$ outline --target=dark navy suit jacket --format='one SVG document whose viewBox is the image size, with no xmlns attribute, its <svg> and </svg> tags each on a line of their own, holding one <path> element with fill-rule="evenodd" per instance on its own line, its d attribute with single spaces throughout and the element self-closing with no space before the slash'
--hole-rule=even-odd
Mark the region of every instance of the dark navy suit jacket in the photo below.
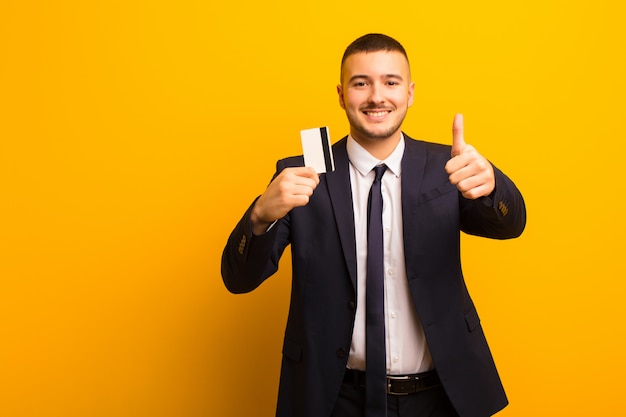
<svg viewBox="0 0 626 417">
<path fill-rule="evenodd" d="M 294 209 L 264 235 L 254 236 L 251 232 L 250 207 L 229 237 L 222 259 L 222 274 L 225 285 L 232 293 L 250 292 L 277 270 L 279 259 L 287 245 L 291 244 L 293 274 L 291 300 L 285 335 L 277 411 L 279 417 L 330 417 L 345 371 L 355 316 L 357 268 L 353 212 L 346 141 L 344 137 L 333 146 L 336 170 L 322 175 L 308 205 Z M 507 405 L 507 400 L 482 329 L 477 312 L 465 285 L 460 262 L 460 231 L 475 235 L 503 239 L 520 236 L 525 226 L 526 214 L 522 196 L 513 183 L 494 166 L 496 186 L 491 196 L 473 200 L 465 199 L 450 182 L 444 167 L 450 156 L 450 147 L 411 139 L 405 135 L 406 146 L 402 162 L 401 182 L 404 242 L 407 276 L 414 305 L 423 325 L 435 366 L 447 394 L 461 417 L 483 417 L 492 415 Z M 303 157 L 292 157 L 277 162 L 277 174 L 286 167 L 303 166 Z"/>
</svg>

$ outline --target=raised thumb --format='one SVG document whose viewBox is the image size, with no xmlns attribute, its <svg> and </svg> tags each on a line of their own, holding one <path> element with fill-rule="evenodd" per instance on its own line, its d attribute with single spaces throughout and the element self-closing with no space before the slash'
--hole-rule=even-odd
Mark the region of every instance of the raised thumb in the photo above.
<svg viewBox="0 0 626 417">
<path fill-rule="evenodd" d="M 453 130 L 453 139 L 452 143 L 451 156 L 454 157 L 462 153 L 466 145 L 464 138 L 464 119 L 462 114 L 456 114 L 454 118 L 452 132 Z"/>
</svg>

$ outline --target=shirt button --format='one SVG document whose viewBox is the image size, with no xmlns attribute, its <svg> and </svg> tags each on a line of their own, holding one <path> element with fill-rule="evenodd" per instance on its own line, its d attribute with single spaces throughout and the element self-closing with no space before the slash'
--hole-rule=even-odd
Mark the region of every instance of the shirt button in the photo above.
<svg viewBox="0 0 626 417">
<path fill-rule="evenodd" d="M 399 357 L 397 355 L 393 357 L 393 362 L 396 363 L 399 361 Z"/>
<path fill-rule="evenodd" d="M 393 275 L 394 274 L 393 269 L 389 269 L 388 271 L 388 275 Z"/>
<path fill-rule="evenodd" d="M 391 318 L 394 318 L 394 320 L 397 316 L 396 312 L 391 312 Z"/>
<path fill-rule="evenodd" d="M 389 227 L 388 227 L 384 230 L 386 230 L 386 232 L 390 233 L 391 232 L 391 228 Z"/>
</svg>

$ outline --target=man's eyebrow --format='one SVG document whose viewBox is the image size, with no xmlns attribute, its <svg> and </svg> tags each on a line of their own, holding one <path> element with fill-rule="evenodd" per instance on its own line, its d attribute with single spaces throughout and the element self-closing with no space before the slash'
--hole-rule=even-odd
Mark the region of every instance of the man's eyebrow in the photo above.
<svg viewBox="0 0 626 417">
<path fill-rule="evenodd" d="M 368 75 L 362 74 L 354 74 L 349 80 L 349 82 L 351 82 L 358 79 L 364 79 L 368 80 L 372 79 L 372 77 Z M 393 74 L 386 74 L 381 77 L 387 79 L 391 78 L 400 80 L 404 80 L 404 78 L 399 74 L 395 74 L 391 73 Z"/>
<path fill-rule="evenodd" d="M 367 75 L 361 74 L 354 74 L 349 80 L 349 82 L 351 82 L 357 79 L 370 79 L 372 78 Z"/>
</svg>

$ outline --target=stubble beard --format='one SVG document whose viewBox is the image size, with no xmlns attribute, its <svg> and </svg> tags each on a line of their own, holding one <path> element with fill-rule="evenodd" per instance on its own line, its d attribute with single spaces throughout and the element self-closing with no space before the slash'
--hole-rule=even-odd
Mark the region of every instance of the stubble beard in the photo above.
<svg viewBox="0 0 626 417">
<path fill-rule="evenodd" d="M 349 123 L 352 129 L 358 134 L 360 138 L 365 140 L 380 141 L 387 139 L 392 136 L 400 129 L 406 115 L 406 113 L 393 125 L 384 131 L 376 132 L 369 129 L 355 117 L 353 117 L 347 112 L 346 112 Z"/>
</svg>

